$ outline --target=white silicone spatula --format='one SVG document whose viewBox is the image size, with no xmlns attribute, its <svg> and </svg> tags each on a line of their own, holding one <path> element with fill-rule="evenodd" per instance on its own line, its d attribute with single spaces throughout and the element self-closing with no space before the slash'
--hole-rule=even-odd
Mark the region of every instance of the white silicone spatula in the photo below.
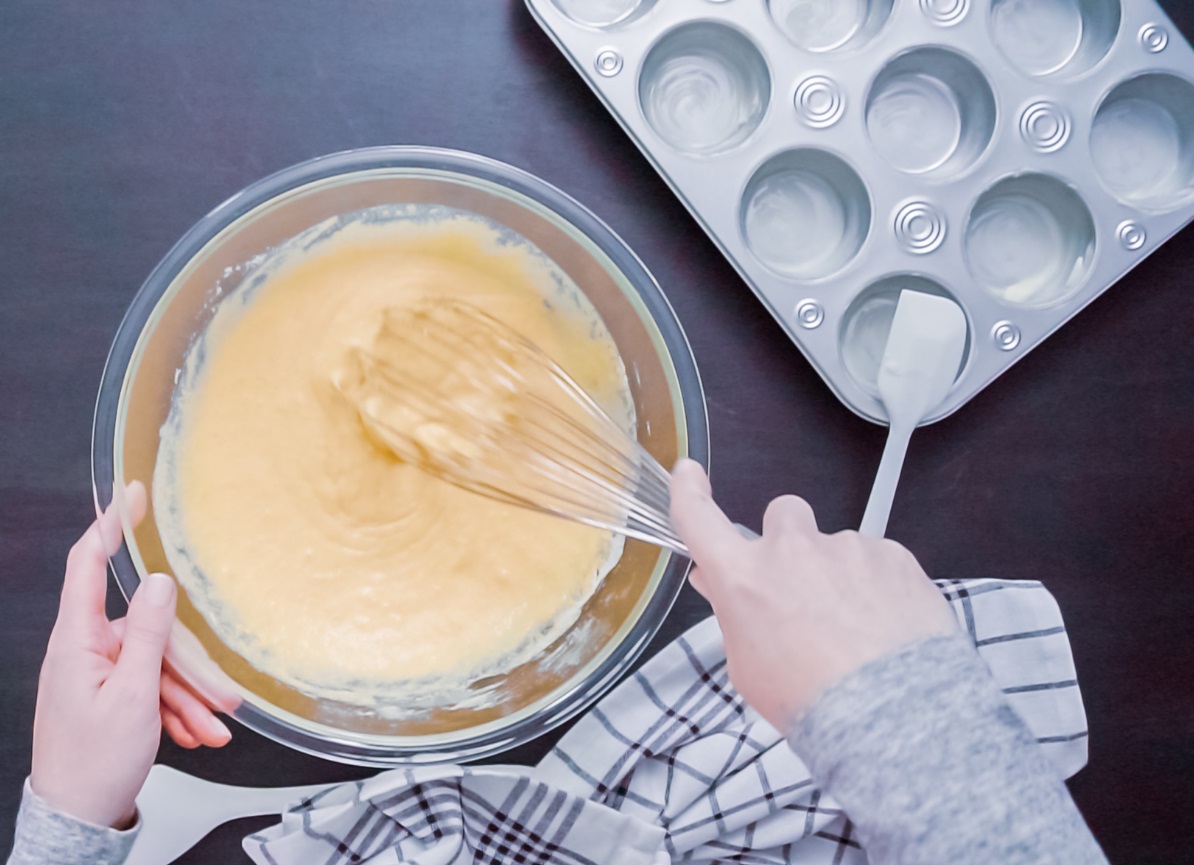
<svg viewBox="0 0 1194 865">
<path fill-rule="evenodd" d="M 889 435 L 860 529 L 861 534 L 877 537 L 884 536 L 909 441 L 916 426 L 943 401 L 953 383 L 962 358 L 967 336 L 967 323 L 961 308 L 951 299 L 905 289 L 900 296 L 878 373 L 878 390 L 889 417 Z"/>
<path fill-rule="evenodd" d="M 136 800 L 142 825 L 125 865 L 169 865 L 201 840 L 216 827 L 238 818 L 263 815 L 278 815 L 289 805 L 322 792 L 336 785 L 330 784 L 283 788 L 246 788 L 209 782 L 159 764 L 152 767 L 146 782 Z M 490 765 L 471 769 L 474 775 L 499 775 L 524 777 L 532 771 L 528 766 Z"/>
<path fill-rule="evenodd" d="M 153 766 L 137 800 L 142 826 L 125 865 L 166 865 L 173 862 L 217 826 L 240 817 L 278 814 L 289 804 L 315 794 L 333 785 L 320 785 L 286 788 L 243 788 L 208 782 L 159 764 Z"/>
</svg>

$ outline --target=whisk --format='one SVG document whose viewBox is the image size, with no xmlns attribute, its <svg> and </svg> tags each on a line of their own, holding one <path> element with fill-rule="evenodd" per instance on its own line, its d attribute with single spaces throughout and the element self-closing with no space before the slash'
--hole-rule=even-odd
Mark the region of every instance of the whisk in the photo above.
<svg viewBox="0 0 1194 865">
<path fill-rule="evenodd" d="M 335 384 L 355 406 L 367 432 L 399 458 L 460 488 L 500 501 L 619 533 L 687 555 L 689 551 L 675 533 L 669 520 L 670 476 L 666 469 L 639 443 L 632 430 L 623 428 L 566 372 L 539 347 L 492 316 L 463 301 L 441 300 L 388 310 L 372 348 L 354 350 L 347 366 L 332 377 Z"/>
</svg>

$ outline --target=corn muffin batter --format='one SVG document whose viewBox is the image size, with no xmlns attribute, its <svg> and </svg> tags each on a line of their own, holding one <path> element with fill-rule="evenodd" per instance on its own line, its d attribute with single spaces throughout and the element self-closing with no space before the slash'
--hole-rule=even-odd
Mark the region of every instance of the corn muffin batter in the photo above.
<svg viewBox="0 0 1194 865">
<path fill-rule="evenodd" d="M 454 691 L 480 676 L 502 672 L 535 655 L 575 621 L 581 607 L 621 554 L 621 539 L 606 532 L 494 502 L 456 488 L 402 462 L 367 432 L 353 403 L 334 383 L 350 354 L 373 345 L 387 311 L 441 296 L 465 300 L 528 337 L 556 360 L 620 422 L 633 431 L 633 411 L 621 358 L 599 317 L 575 285 L 529 244 L 459 211 L 427 207 L 370 212 L 292 241 L 221 305 L 207 330 L 190 352 L 162 438 L 154 481 L 154 505 L 169 559 L 191 600 L 222 639 L 259 669 L 312 695 L 370 703 Z"/>
</svg>

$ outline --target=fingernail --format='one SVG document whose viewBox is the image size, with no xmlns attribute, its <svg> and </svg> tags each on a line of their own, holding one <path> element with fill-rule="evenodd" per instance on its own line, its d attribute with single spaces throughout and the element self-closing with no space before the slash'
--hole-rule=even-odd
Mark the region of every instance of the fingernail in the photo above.
<svg viewBox="0 0 1194 865">
<path fill-rule="evenodd" d="M 231 739 L 232 734 L 226 725 L 213 715 L 211 715 L 208 722 L 209 730 L 218 737 L 225 740 Z"/>
<path fill-rule="evenodd" d="M 160 573 L 151 573 L 144 582 L 142 590 L 145 594 L 147 603 L 151 606 L 160 608 L 168 606 L 172 599 L 175 591 L 174 581 L 170 576 Z"/>
</svg>

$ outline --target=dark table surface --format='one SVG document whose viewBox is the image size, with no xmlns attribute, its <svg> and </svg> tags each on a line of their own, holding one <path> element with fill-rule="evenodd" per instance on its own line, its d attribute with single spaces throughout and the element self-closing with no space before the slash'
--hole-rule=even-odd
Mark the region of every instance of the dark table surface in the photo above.
<svg viewBox="0 0 1194 865">
<path fill-rule="evenodd" d="M 589 206 L 633 246 L 658 278 L 691 338 L 707 389 L 716 493 L 733 518 L 756 525 L 769 498 L 794 490 L 812 501 L 826 530 L 857 525 L 885 434 L 839 404 L 517 0 L 255 0 L 6 1 L 0 8 L 0 836 L 6 836 L 28 768 L 37 669 L 53 619 L 66 550 L 91 519 L 89 432 L 93 402 L 107 348 L 127 303 L 156 262 L 192 223 L 227 196 L 277 169 L 321 154 L 373 144 L 420 143 L 476 151 L 533 171 Z M 1190 574 L 1194 479 L 1194 233 L 1186 230 L 955 416 L 916 435 L 890 529 L 936 575 L 1041 579 L 1054 591 L 1067 618 L 1090 721 L 1090 764 L 1072 782 L 1073 795 L 1114 862 L 1190 862 L 1194 849 L 1194 584 Z M 166 744 L 162 761 L 211 780 L 250 785 L 284 785 L 359 777 L 364 771 L 305 757 L 241 729 L 223 751 L 188 753 Z M 186 863 L 238 861 L 240 836 L 261 821 L 224 827 L 188 855 Z M 668 640 L 708 611 L 688 589 L 659 637 Z M 1194 33 L 1194 3 L 1162 2 L 1183 32 Z M 550 745 L 549 736 L 507 757 L 532 762 Z"/>
</svg>

